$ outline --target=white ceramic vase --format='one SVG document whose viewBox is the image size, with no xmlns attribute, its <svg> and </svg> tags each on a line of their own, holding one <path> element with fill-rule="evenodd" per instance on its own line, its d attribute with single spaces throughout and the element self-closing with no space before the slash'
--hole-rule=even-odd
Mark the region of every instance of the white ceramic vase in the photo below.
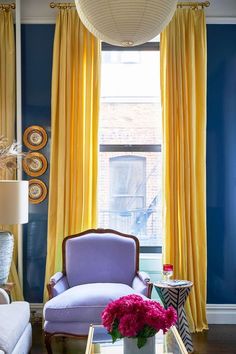
<svg viewBox="0 0 236 354">
<path fill-rule="evenodd" d="M 153 336 L 148 338 L 146 343 L 142 348 L 138 348 L 137 343 L 137 338 L 128 338 L 126 337 L 123 339 L 124 343 L 124 354 L 155 354 L 155 336 Z"/>
<path fill-rule="evenodd" d="M 13 251 L 14 241 L 13 235 L 9 232 L 5 231 L 7 232 L 0 232 L 0 284 L 4 284 L 7 282 L 11 264 Z"/>
</svg>

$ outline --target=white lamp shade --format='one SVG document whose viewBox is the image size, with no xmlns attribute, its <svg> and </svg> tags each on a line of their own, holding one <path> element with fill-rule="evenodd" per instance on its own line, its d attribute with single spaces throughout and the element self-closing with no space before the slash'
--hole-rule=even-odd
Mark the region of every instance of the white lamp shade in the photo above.
<svg viewBox="0 0 236 354">
<path fill-rule="evenodd" d="M 20 181 L 2 180 L 0 183 L 0 224 L 22 224 L 28 222 L 28 181 Z"/>
<path fill-rule="evenodd" d="M 75 0 L 76 7 L 80 18 L 86 28 L 98 38 L 108 43 L 115 45 L 127 47 L 138 45 L 146 42 L 152 39 L 162 31 L 170 21 L 176 9 L 177 0 L 93 0 Z"/>
</svg>

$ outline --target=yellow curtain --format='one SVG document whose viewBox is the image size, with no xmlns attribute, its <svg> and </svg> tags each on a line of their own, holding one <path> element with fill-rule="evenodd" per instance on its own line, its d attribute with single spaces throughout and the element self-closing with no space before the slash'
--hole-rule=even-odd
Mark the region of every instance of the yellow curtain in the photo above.
<svg viewBox="0 0 236 354">
<path fill-rule="evenodd" d="M 15 134 L 15 48 L 14 31 L 12 15 L 11 11 L 6 11 L 0 10 L 0 131 L 0 135 L 3 135 L 8 138 L 9 143 L 13 142 Z M 5 171 L 0 171 L 2 175 L 5 175 Z"/>
<path fill-rule="evenodd" d="M 164 261 L 174 265 L 174 274 L 177 279 L 187 279 L 193 281 L 194 285 L 187 303 L 187 312 L 191 331 L 201 331 L 208 328 L 206 317 L 206 275 L 207 269 L 206 246 L 206 30 L 204 10 L 178 9 L 170 23 L 161 35 L 161 84 L 163 119 L 164 173 L 164 232 L 165 242 Z"/>
<path fill-rule="evenodd" d="M 9 144 L 11 144 L 15 137 L 15 49 L 14 28 L 11 10 L 7 11 L 0 10 L 0 136 L 5 136 L 8 140 Z M 8 281 L 14 283 L 14 287 L 11 295 L 14 300 L 22 300 L 23 298 L 22 292 L 19 281 L 16 268 L 17 260 L 17 227 L 3 225 L 2 229 L 11 231 L 15 237 L 13 260 Z M 0 179 L 15 179 L 15 173 L 3 170 L 0 170 Z"/>
<path fill-rule="evenodd" d="M 60 10 L 56 24 L 54 43 L 52 83 L 52 129 L 49 197 L 47 254 L 46 275 L 46 284 L 55 271 L 61 270 L 62 241 L 65 236 L 74 234 L 91 227 L 96 227 L 97 172 L 98 154 L 98 130 L 100 67 L 100 42 L 84 27 L 75 10 Z"/>
</svg>

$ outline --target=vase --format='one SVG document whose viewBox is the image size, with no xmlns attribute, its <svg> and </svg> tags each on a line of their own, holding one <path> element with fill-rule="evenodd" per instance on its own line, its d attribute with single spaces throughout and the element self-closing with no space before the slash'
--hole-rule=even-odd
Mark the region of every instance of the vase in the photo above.
<svg viewBox="0 0 236 354">
<path fill-rule="evenodd" d="M 155 354 L 155 336 L 151 336 L 153 337 L 148 337 L 147 340 L 146 344 L 143 347 L 139 348 L 138 349 L 137 342 L 137 338 L 128 338 L 126 337 L 123 339 L 124 343 L 124 354 Z"/>
<path fill-rule="evenodd" d="M 13 251 L 14 241 L 13 235 L 9 232 L 5 231 L 7 232 L 0 232 L 0 284 L 4 284 L 7 282 L 11 264 Z"/>
</svg>

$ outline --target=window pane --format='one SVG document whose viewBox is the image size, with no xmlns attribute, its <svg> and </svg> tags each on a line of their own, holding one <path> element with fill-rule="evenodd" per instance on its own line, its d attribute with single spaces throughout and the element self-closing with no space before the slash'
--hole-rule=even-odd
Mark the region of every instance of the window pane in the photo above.
<svg viewBox="0 0 236 354">
<path fill-rule="evenodd" d="M 160 86 L 159 70 L 160 60 L 160 55 L 158 51 L 132 52 L 125 51 L 113 52 L 103 52 L 102 73 L 102 95 L 100 115 L 100 144 L 161 144 L 161 134 L 162 130 L 161 125 Z M 114 57 L 116 57 L 116 64 L 114 64 Z M 122 62 L 123 57 L 126 61 Z M 130 57 L 130 62 L 127 61 Z"/>
<path fill-rule="evenodd" d="M 131 153 L 137 160 L 137 152 L 133 153 L 127 152 L 100 152 L 100 159 L 99 163 L 100 167 L 99 184 L 99 226 L 105 228 L 113 228 L 122 232 L 134 234 L 139 237 L 142 246 L 162 246 L 162 211 L 161 188 L 162 157 L 160 152 L 139 152 L 139 158 L 144 159 L 145 164 L 139 164 L 139 170 L 131 167 L 126 163 L 130 161 Z M 118 164 L 112 165 L 111 161 L 116 161 Z M 123 157 L 128 156 L 126 162 Z M 122 160 L 124 163 L 122 167 Z"/>
<path fill-rule="evenodd" d="M 140 195 L 145 196 L 145 184 L 144 179 L 145 173 L 146 161 L 145 157 L 122 155 L 124 156 L 120 156 L 111 158 L 109 163 L 111 179 L 113 182 L 110 186 L 110 192 L 112 196 L 117 195 L 122 195 L 126 196 L 133 195 L 131 196 Z"/>
<path fill-rule="evenodd" d="M 160 95 L 160 72 L 159 68 L 160 56 L 160 51 L 145 51 L 133 52 L 123 50 L 125 51 L 107 51 L 102 53 L 102 72 L 101 93 L 102 99 L 108 100 L 111 99 L 113 103 L 115 98 L 121 102 L 128 99 L 126 98 L 134 99 L 138 97 L 143 99 L 156 100 Z"/>
</svg>

